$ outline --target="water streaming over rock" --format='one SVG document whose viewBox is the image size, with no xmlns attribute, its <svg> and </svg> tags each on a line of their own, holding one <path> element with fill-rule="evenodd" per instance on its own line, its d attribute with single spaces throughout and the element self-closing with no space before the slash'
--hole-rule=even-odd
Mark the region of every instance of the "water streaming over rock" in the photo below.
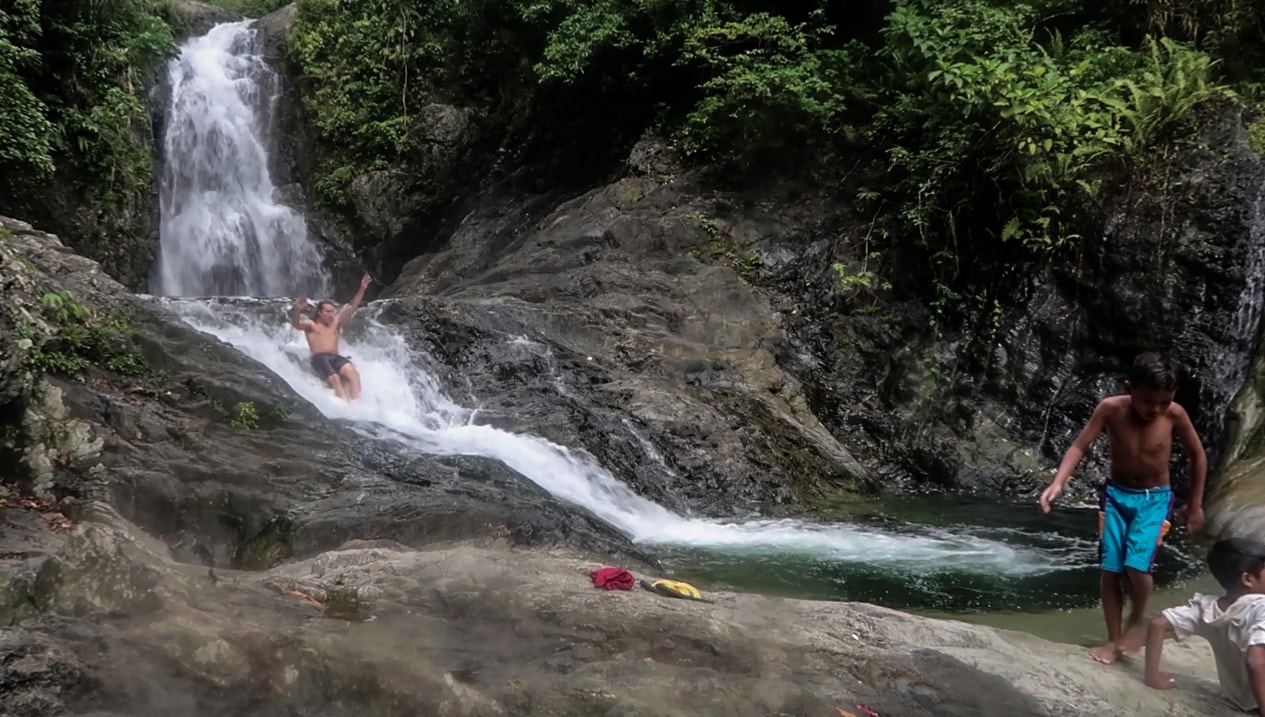
<svg viewBox="0 0 1265 717">
<path fill-rule="evenodd" d="M 949 571 L 959 574 L 1026 575 L 1081 568 L 1093 561 L 1090 547 L 1069 543 L 1062 549 L 1038 548 L 963 528 L 916 526 L 890 530 L 852 524 L 781 520 L 701 520 L 678 514 L 641 496 L 616 479 L 586 452 L 474 422 L 474 411 L 451 400 L 423 360 L 397 332 L 373 319 L 373 307 L 364 308 L 341 345 L 363 375 L 364 395 L 355 404 L 338 400 L 309 370 L 302 336 L 287 326 L 284 303 L 274 300 L 166 299 L 166 303 L 188 323 L 231 344 L 268 367 L 331 419 L 346 420 L 367 438 L 436 454 L 471 454 L 497 459 L 561 500 L 583 506 L 640 543 L 743 551 L 755 555 L 801 554 L 841 563 L 860 563 L 913 574 Z M 268 167 L 270 120 L 277 79 L 260 58 L 258 43 L 248 23 L 223 24 L 187 43 L 170 66 L 171 98 L 167 116 L 166 163 L 163 173 L 161 257 L 153 281 L 153 293 L 169 297 L 265 297 L 326 293 L 328 284 L 299 212 L 278 202 Z M 663 460 L 649 452 L 646 461 Z"/>
<path fill-rule="evenodd" d="M 269 166 L 270 141 L 274 128 L 273 115 L 280 88 L 279 78 L 262 57 L 262 41 L 248 21 L 218 25 L 205 35 L 187 41 L 167 68 L 170 97 L 165 112 L 164 159 L 160 190 L 160 252 L 149 286 L 154 294 L 176 296 L 241 295 L 261 296 L 326 295 L 328 287 L 319 252 L 310 240 L 303 215 L 280 200 Z"/>
<path fill-rule="evenodd" d="M 235 346 L 270 369 L 328 417 L 347 421 L 368 439 L 394 442 L 412 450 L 444 455 L 477 455 L 497 459 L 561 500 L 585 507 L 641 544 L 743 551 L 751 555 L 810 555 L 834 562 L 870 565 L 912 574 L 949 573 L 1018 576 L 1081 568 L 1093 562 L 1093 544 L 1063 543 L 1061 547 L 1032 547 L 1029 535 L 1012 535 L 1013 540 L 983 535 L 998 532 L 967 526 L 951 528 L 911 525 L 902 530 L 885 530 L 845 523 L 820 523 L 796 520 L 722 520 L 696 519 L 677 514 L 641 496 L 615 478 L 586 452 L 562 446 L 532 435 L 518 434 L 472 422 L 474 411 L 451 400 L 423 362 L 395 330 L 374 320 L 375 306 L 368 307 L 354 318 L 357 328 L 344 337 L 342 350 L 353 358 L 363 378 L 364 393 L 356 403 L 340 400 L 308 370 L 303 338 L 286 324 L 284 303 L 235 299 L 226 301 L 172 300 L 164 302 L 189 324 Z"/>
<path fill-rule="evenodd" d="M 1210 464 L 1215 470 L 1219 459 L 1226 429 L 1224 418 L 1231 403 L 1243 386 L 1252 361 L 1259 334 L 1263 303 L 1265 299 L 1265 187 L 1255 203 L 1252 226 L 1248 235 L 1244 256 L 1244 282 L 1238 296 L 1238 302 L 1225 327 L 1226 345 L 1212 355 L 1204 370 L 1201 403 L 1209 407 L 1208 414 L 1213 417 L 1216 427 L 1209 452 Z"/>
</svg>

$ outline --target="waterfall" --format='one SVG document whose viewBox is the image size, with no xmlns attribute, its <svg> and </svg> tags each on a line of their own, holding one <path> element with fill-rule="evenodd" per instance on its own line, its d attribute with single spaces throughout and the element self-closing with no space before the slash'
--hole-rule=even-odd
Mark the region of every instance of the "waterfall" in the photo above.
<svg viewBox="0 0 1265 717">
<path fill-rule="evenodd" d="M 585 507 L 636 542 L 770 555 L 808 555 L 839 563 L 871 566 L 923 576 L 936 574 L 1025 576 L 1080 569 L 1094 562 L 1092 541 L 1056 549 L 1035 547 L 1032 535 L 1013 534 L 1008 541 L 981 527 L 910 526 L 905 530 L 882 530 L 846 523 L 825 523 L 788 519 L 713 520 L 685 517 L 643 497 L 614 477 L 587 452 L 473 422 L 474 411 L 451 400 L 435 377 L 424 368 L 426 361 L 394 330 L 374 319 L 379 306 L 369 305 L 354 317 L 355 334 L 344 336 L 340 349 L 353 357 L 363 380 L 364 393 L 355 403 L 341 400 L 307 368 L 307 353 L 302 336 L 284 321 L 286 305 L 274 300 L 203 300 L 169 299 L 163 303 L 193 327 L 225 341 L 265 365 L 326 416 L 346 422 L 368 440 L 389 442 L 409 449 L 437 455 L 476 455 L 496 459 L 564 502 Z"/>
<path fill-rule="evenodd" d="M 327 295 L 328 283 L 319 254 L 309 238 L 303 214 L 281 202 L 269 166 L 272 121 L 281 81 L 262 56 L 262 41 L 248 21 L 218 25 L 205 35 L 187 41 L 166 69 L 171 94 L 165 112 L 164 162 L 160 188 L 160 251 L 149 289 L 156 295 L 178 296 L 241 295 L 260 296 Z"/>
<path fill-rule="evenodd" d="M 1212 354 L 1204 371 L 1201 404 L 1208 406 L 1206 414 L 1212 417 L 1210 423 L 1215 426 L 1214 433 L 1205 437 L 1205 442 L 1211 444 L 1208 451 L 1210 469 L 1217 470 L 1223 450 L 1233 457 L 1233 446 L 1222 446 L 1227 429 L 1224 419 L 1237 395 L 1244 387 L 1253 359 L 1260 329 L 1263 302 L 1265 298 L 1265 189 L 1255 202 L 1253 218 L 1244 259 L 1244 280 L 1234 312 L 1229 318 L 1226 344 Z"/>
<path fill-rule="evenodd" d="M 221 24 L 204 36 L 187 42 L 169 68 L 171 98 L 167 109 L 166 162 L 162 177 L 162 249 L 153 280 L 152 292 L 190 325 L 225 341 L 268 367 L 329 418 L 348 422 L 367 439 L 438 455 L 477 455 L 498 460 L 561 501 L 585 507 L 636 542 L 779 554 L 800 553 L 843 563 L 864 564 L 921 575 L 936 573 L 1021 576 L 1080 569 L 1092 563 L 1092 551 L 1081 545 L 1057 551 L 987 535 L 970 527 L 878 529 L 851 524 L 787 520 L 702 520 L 680 515 L 642 496 L 617 479 L 584 450 L 475 423 L 472 409 L 451 401 L 421 355 L 394 330 L 374 320 L 375 307 L 367 306 L 355 317 L 356 330 L 342 338 L 340 350 L 352 357 L 363 379 L 364 393 L 356 403 L 339 400 L 310 370 L 304 337 L 285 321 L 287 301 L 273 297 L 327 294 L 328 282 L 299 212 L 278 202 L 269 167 L 269 137 L 278 79 L 260 57 L 259 41 L 248 22 Z M 647 460 L 662 460 L 647 444 Z"/>
</svg>

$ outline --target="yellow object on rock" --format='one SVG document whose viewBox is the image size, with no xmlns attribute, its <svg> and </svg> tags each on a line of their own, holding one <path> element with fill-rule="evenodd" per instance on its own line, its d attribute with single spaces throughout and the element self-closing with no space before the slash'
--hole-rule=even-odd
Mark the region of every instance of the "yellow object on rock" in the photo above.
<svg viewBox="0 0 1265 717">
<path fill-rule="evenodd" d="M 647 585 L 644 580 L 642 585 L 653 591 L 666 596 L 697 600 L 703 600 L 702 595 L 698 589 L 688 583 L 664 579 L 659 579 Z"/>
</svg>

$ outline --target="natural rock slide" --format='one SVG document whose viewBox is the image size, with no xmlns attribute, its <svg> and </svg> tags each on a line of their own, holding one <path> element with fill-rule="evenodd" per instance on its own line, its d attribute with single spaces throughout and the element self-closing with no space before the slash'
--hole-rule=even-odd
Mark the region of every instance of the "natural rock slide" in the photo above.
<svg viewBox="0 0 1265 717">
<path fill-rule="evenodd" d="M 0 715 L 207 715 L 862 715 L 867 707 L 884 716 L 1233 714 L 1219 700 L 1211 654 L 1202 643 L 1165 647 L 1179 689 L 1161 693 L 1142 686 L 1138 659 L 1104 668 L 1088 659 L 1083 647 L 856 603 L 791 600 L 707 590 L 708 604 L 592 587 L 589 570 L 619 564 L 646 578 L 663 574 L 658 547 L 812 554 L 847 565 L 883 565 L 909 576 L 908 591 L 926 590 L 916 577 L 938 569 L 994 578 L 1084 567 L 1087 550 L 1054 554 L 966 531 L 894 530 L 813 520 L 812 507 L 882 486 L 870 444 L 887 436 L 887 411 L 860 397 L 859 357 L 822 362 L 820 326 L 800 322 L 777 275 L 809 260 L 762 244 L 816 220 L 799 216 L 775 223 L 766 208 L 732 209 L 722 220 L 695 177 L 664 178 L 633 160 L 631 176 L 565 201 L 543 202 L 494 187 L 441 248 L 409 262 L 349 327 L 344 344 L 367 380 L 361 403 L 341 405 L 306 371 L 302 340 L 284 325 L 285 299 L 237 297 L 342 292 L 319 265 L 346 265 L 345 248 L 321 235 L 299 211 L 303 194 L 276 173 L 270 126 L 277 80 L 257 59 L 261 39 L 213 14 L 174 64 L 165 91 L 162 242 L 149 296 L 134 295 L 49 235 L 0 217 L 0 411 L 0 460 L 7 480 L 19 486 L 0 511 Z M 1035 377 L 1050 364 L 1066 379 L 1071 359 L 1051 356 L 1071 304 L 1053 283 L 1041 285 L 1006 340 L 1012 383 L 1064 395 Z M 974 418 L 971 430 L 990 455 L 933 456 L 926 465 L 1039 475 L 1034 455 L 1006 439 L 1002 423 Z M 838 323 L 839 330 L 878 353 L 903 341 L 899 322 L 874 317 Z M 1250 361 L 1240 356 L 1196 392 L 1209 404 L 1227 403 Z M 774 282 L 759 289 L 739 262 L 713 261 L 746 236 Z M 115 341 L 82 366 L 68 332 L 94 340 L 107 327 Z M 917 367 L 894 354 L 877 389 L 896 393 Z M 1212 341 L 1239 346 L 1259 319 L 1259 298 L 1237 329 Z M 1099 386 L 1089 379 L 1056 404 L 1067 413 Z M 273 260 L 294 272 L 251 272 Z M 933 431 L 917 438 L 932 447 L 949 440 Z M 232 114 L 194 113 L 237 102 Z M 856 398 L 857 414 L 832 409 Z M 1124 292 L 1102 302 L 1134 305 Z"/>
<path fill-rule="evenodd" d="M 28 511 L 4 510 L 5 544 L 5 631 L 0 647 L 7 714 L 223 715 L 764 714 L 831 715 L 861 704 L 887 715 L 1071 715 L 1110 709 L 1114 714 L 1204 714 L 1216 688 L 1208 653 L 1197 645 L 1168 651 L 1184 689 L 1161 694 L 1141 687 L 1136 664 L 1104 669 L 1086 659 L 1083 649 L 991 629 L 923 619 L 871 606 L 709 593 L 715 604 L 678 601 L 639 590 L 627 593 L 595 590 L 585 572 L 605 564 L 624 564 L 645 577 L 659 574 L 652 558 L 586 510 L 554 499 L 497 461 L 468 456 L 438 456 L 366 439 L 353 422 L 328 419 L 258 362 L 184 325 L 165 303 L 135 298 L 48 236 L 6 219 L 0 261 L 7 282 L 3 355 L 21 362 L 40 346 L 41 296 L 62 289 L 106 316 L 125 317 L 148 364 L 163 373 L 135 379 L 94 368 L 82 382 L 50 377 L 41 392 L 19 384 L 6 389 L 7 411 L 25 407 L 19 461 L 39 490 L 68 496 L 61 506 L 77 524 L 69 536 L 52 532 Z M 255 406 L 255 427 L 240 427 L 242 403 Z M 37 327 L 33 339 L 15 336 L 17 325 Z"/>
</svg>

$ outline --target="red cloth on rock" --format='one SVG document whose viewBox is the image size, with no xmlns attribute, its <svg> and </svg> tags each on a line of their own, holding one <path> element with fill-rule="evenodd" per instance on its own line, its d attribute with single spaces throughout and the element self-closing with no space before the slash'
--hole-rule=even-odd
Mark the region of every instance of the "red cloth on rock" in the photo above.
<svg viewBox="0 0 1265 717">
<path fill-rule="evenodd" d="M 618 589 L 623 590 L 632 590 L 636 583 L 634 576 L 625 569 L 614 567 L 605 567 L 591 572 L 590 575 L 595 585 L 610 590 Z"/>
</svg>

